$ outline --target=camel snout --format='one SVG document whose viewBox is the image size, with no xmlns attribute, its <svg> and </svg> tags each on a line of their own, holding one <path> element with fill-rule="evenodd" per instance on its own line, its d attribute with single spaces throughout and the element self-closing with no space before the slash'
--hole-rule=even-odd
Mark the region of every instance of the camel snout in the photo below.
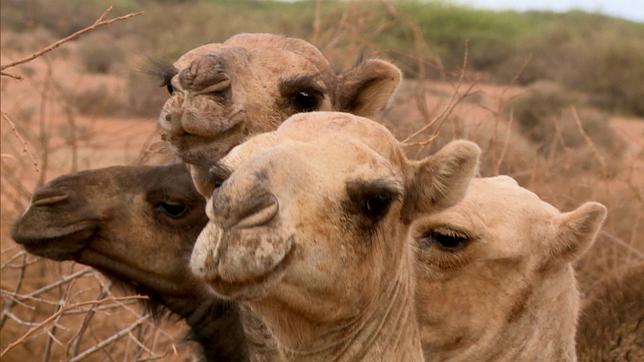
<svg viewBox="0 0 644 362">
<path fill-rule="evenodd" d="M 222 198 L 218 203 L 216 199 L 213 203 L 213 216 L 225 230 L 236 228 L 241 229 L 262 226 L 268 224 L 277 216 L 279 209 L 279 203 L 275 195 L 266 190 L 251 192 L 249 197 L 245 197 L 241 199 L 230 202 L 231 198 Z"/>
<path fill-rule="evenodd" d="M 224 63 L 221 58 L 213 54 L 206 54 L 193 60 L 190 65 L 179 73 L 179 81 L 183 89 L 193 92 L 204 93 L 213 93 L 223 91 L 230 87 L 230 79 L 224 69 Z"/>
</svg>

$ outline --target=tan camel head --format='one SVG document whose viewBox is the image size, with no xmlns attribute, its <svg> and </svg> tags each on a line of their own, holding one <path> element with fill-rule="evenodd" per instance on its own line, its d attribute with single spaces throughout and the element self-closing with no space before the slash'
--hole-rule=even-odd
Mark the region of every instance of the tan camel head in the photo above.
<svg viewBox="0 0 644 362">
<path fill-rule="evenodd" d="M 339 110 L 366 116 L 374 115 L 383 110 L 400 82 L 401 76 L 400 70 L 392 64 L 379 60 L 368 60 L 341 74 L 336 74 L 320 51 L 306 41 L 273 34 L 238 34 L 221 43 L 208 44 L 191 50 L 178 59 L 171 68 L 164 72 L 163 77 L 171 94 L 160 114 L 159 121 L 166 140 L 171 143 L 183 160 L 198 167 L 208 167 L 209 163 L 222 157 L 232 148 L 251 135 L 276 129 L 287 118 L 294 113 L 322 110 Z"/>
<path fill-rule="evenodd" d="M 14 226 L 12 232 L 13 238 L 31 253 L 56 260 L 73 260 L 93 266 L 109 275 L 170 295 L 181 294 L 189 290 L 195 282 L 188 269 L 187 262 L 194 241 L 207 220 L 203 212 L 205 201 L 195 190 L 184 164 L 177 164 L 168 166 L 113 167 L 76 173 L 57 178 L 34 193 L 31 204 Z"/>
<path fill-rule="evenodd" d="M 191 260 L 193 272 L 207 280 L 218 294 L 249 302 L 253 308 L 268 308 L 261 317 L 271 319 L 272 308 L 286 308 L 287 312 L 274 317 L 278 319 L 291 312 L 304 320 L 325 322 L 342 320 L 373 312 L 374 304 L 383 303 L 392 287 L 413 274 L 413 256 L 405 238 L 410 220 L 420 213 L 428 213 L 459 201 L 476 169 L 479 148 L 470 142 L 456 141 L 435 155 L 421 161 L 409 161 L 403 155 L 400 145 L 385 127 L 367 119 L 343 113 L 316 112 L 292 116 L 277 131 L 260 135 L 237 147 L 217 164 L 213 171 L 220 184 L 206 207 L 210 222 L 198 238 Z M 271 329 L 282 322 L 271 320 Z"/>
<path fill-rule="evenodd" d="M 437 360 L 488 360 L 503 359 L 499 353 L 506 353 L 515 360 L 537 359 L 552 360 L 568 359 L 574 351 L 574 328 L 576 321 L 578 297 L 571 264 L 591 246 L 606 216 L 606 208 L 599 203 L 589 202 L 570 212 L 562 213 L 519 185 L 509 176 L 473 179 L 463 201 L 449 208 L 415 221 L 410 234 L 417 249 L 417 310 L 425 352 Z"/>
<path fill-rule="evenodd" d="M 56 260 L 73 260 L 96 268 L 121 284 L 149 297 L 146 304 L 160 315 L 168 310 L 182 317 L 191 328 L 191 337 L 202 346 L 206 360 L 247 360 L 246 342 L 236 306 L 213 296 L 205 283 L 194 278 L 188 267 L 188 260 L 197 236 L 207 221 L 204 211 L 205 201 L 195 189 L 185 165 L 176 164 L 167 166 L 114 167 L 85 171 L 57 178 L 35 192 L 30 206 L 17 221 L 12 230 L 12 237 L 31 253 Z"/>
</svg>

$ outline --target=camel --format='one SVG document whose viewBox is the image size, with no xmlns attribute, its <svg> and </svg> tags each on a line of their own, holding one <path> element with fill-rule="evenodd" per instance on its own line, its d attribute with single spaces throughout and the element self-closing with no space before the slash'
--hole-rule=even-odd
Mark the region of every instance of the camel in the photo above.
<svg viewBox="0 0 644 362">
<path fill-rule="evenodd" d="M 280 353 L 286 360 L 333 361 L 382 360 L 423 361 L 414 306 L 414 256 L 412 247 L 406 237 L 412 220 L 418 215 L 425 215 L 459 202 L 475 172 L 480 151 L 474 143 L 456 140 L 434 155 L 420 161 L 410 161 L 404 155 L 400 144 L 386 128 L 368 119 L 345 113 L 328 112 L 294 114 L 275 131 L 259 135 L 234 148 L 210 170 L 215 189 L 206 207 L 209 222 L 198 238 L 191 259 L 191 266 L 194 273 L 208 282 L 216 293 L 246 305 L 263 320 L 275 339 Z"/>
<path fill-rule="evenodd" d="M 207 173 L 211 165 L 250 135 L 274 130 L 293 113 L 321 110 L 336 110 L 372 117 L 384 109 L 401 81 L 401 72 L 397 67 L 383 60 L 371 59 L 359 62 L 356 66 L 339 74 L 335 73 L 327 60 L 317 48 L 304 40 L 271 34 L 238 34 L 221 43 L 212 43 L 198 47 L 185 53 L 172 66 L 160 66 L 157 72 L 171 95 L 160 112 L 158 120 L 164 138 L 190 167 L 197 188 L 206 198 L 212 193 Z"/>
<path fill-rule="evenodd" d="M 580 362 L 619 361 L 644 361 L 644 263 L 640 263 L 623 270 L 600 283 L 590 294 L 587 298 L 588 302 L 583 306 L 577 332 L 577 351 Z"/>
<path fill-rule="evenodd" d="M 588 202 L 573 211 L 562 213 L 519 185 L 509 176 L 473 179 L 464 199 L 459 203 L 438 213 L 416 219 L 410 235 L 417 250 L 417 311 L 424 351 L 427 359 L 434 361 L 575 361 L 575 332 L 579 307 L 579 294 L 571 263 L 580 257 L 592 244 L 606 216 L 606 208 L 597 202 Z"/>
<path fill-rule="evenodd" d="M 205 200 L 195 189 L 184 164 L 162 166 L 112 167 L 75 173 L 57 178 L 35 192 L 30 206 L 15 224 L 11 236 L 29 252 L 54 260 L 72 260 L 94 267 L 112 279 L 150 298 L 149 305 L 158 317 L 165 309 L 183 318 L 191 329 L 191 336 L 202 348 L 206 361 L 248 361 L 247 347 L 237 305 L 217 298 L 210 292 L 208 286 L 194 277 L 190 271 L 187 262 L 198 234 L 208 221 L 204 212 Z"/>
</svg>

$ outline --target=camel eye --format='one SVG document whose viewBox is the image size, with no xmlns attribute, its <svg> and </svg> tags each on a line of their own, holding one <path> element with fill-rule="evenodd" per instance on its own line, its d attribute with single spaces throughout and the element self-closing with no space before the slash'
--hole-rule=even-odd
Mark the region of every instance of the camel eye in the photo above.
<svg viewBox="0 0 644 362">
<path fill-rule="evenodd" d="M 445 251 L 452 252 L 457 251 L 462 249 L 470 242 L 471 238 L 464 232 L 446 228 L 439 228 L 437 229 L 431 230 L 423 235 L 419 240 L 420 247 L 430 247 L 435 246 Z"/>
<path fill-rule="evenodd" d="M 379 219 L 383 217 L 388 211 L 390 206 L 393 199 L 392 195 L 386 194 L 382 194 L 378 195 L 372 195 L 365 199 L 363 208 L 363 212 L 371 218 L 374 219 Z"/>
<path fill-rule="evenodd" d="M 318 109 L 320 105 L 320 96 L 317 92 L 310 90 L 303 90 L 295 93 L 292 97 L 292 102 L 297 112 L 309 112 L 314 111 Z"/>
<path fill-rule="evenodd" d="M 175 219 L 181 218 L 183 216 L 187 213 L 189 209 L 188 205 L 180 202 L 168 201 L 164 201 L 157 203 L 154 207 L 155 210 L 168 216 Z"/>
</svg>

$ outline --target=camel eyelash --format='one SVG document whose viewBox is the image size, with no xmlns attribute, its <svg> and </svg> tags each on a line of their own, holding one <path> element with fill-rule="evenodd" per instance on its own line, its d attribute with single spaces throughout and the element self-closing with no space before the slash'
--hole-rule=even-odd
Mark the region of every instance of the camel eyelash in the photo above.
<svg viewBox="0 0 644 362">
<path fill-rule="evenodd" d="M 170 85 L 173 77 L 178 74 L 178 69 L 172 64 L 168 62 L 150 58 L 148 58 L 145 66 L 143 72 L 154 77 L 159 79 L 161 82 L 160 87 L 164 87 Z"/>
<path fill-rule="evenodd" d="M 474 238 L 469 233 L 463 230 L 455 228 L 451 226 L 439 226 L 432 228 L 432 232 L 446 236 L 455 238 L 468 239 L 468 240 Z"/>
</svg>

